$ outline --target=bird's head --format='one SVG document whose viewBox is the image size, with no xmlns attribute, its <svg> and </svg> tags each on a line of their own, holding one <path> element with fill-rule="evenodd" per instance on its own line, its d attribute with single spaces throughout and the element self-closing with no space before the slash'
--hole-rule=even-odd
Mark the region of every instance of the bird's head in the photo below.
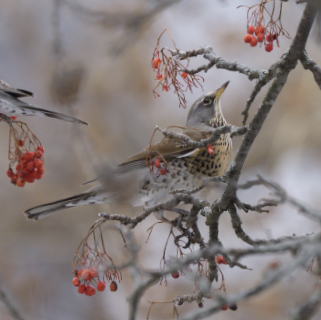
<svg viewBox="0 0 321 320">
<path fill-rule="evenodd" d="M 194 102 L 189 112 L 186 125 L 188 127 L 200 128 L 201 129 L 207 126 L 217 127 L 226 124 L 226 122 L 222 114 L 220 101 L 222 95 L 229 83 L 229 82 L 224 83 L 221 87 L 202 96 Z"/>
</svg>

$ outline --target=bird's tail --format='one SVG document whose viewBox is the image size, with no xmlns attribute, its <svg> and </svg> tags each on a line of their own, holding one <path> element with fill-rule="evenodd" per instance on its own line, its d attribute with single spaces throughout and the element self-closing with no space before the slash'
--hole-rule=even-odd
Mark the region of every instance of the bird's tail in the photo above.
<svg viewBox="0 0 321 320">
<path fill-rule="evenodd" d="M 88 123 L 86 122 L 63 113 L 53 111 L 41 108 L 33 105 L 27 104 L 25 104 L 24 108 L 25 112 L 24 115 L 33 115 L 44 116 L 48 117 L 62 120 L 70 122 L 80 123 L 83 124 L 88 125 Z"/>
<path fill-rule="evenodd" d="M 32 219 L 36 220 L 41 219 L 57 212 L 58 211 L 70 208 L 87 204 L 95 204 L 102 203 L 106 202 L 107 196 L 102 194 L 98 194 L 94 191 L 89 191 L 67 198 L 34 207 L 27 210 L 25 212 L 27 219 Z"/>
</svg>

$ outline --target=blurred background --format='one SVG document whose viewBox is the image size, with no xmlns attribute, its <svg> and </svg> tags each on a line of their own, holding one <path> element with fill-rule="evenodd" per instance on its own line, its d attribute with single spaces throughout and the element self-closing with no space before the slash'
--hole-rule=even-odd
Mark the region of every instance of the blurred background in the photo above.
<svg viewBox="0 0 321 320">
<path fill-rule="evenodd" d="M 33 206 L 85 191 L 82 183 L 96 176 L 95 165 L 103 163 L 115 164 L 148 145 L 154 126 L 185 125 L 188 109 L 178 108 L 177 96 L 171 91 L 155 99 L 151 91 L 155 85 L 155 74 L 151 67 L 151 58 L 158 36 L 166 27 L 170 29 L 178 47 L 183 50 L 195 49 L 206 44 L 212 46 L 217 55 L 229 61 L 238 61 L 255 69 L 266 69 L 279 58 L 292 41 L 281 36 L 279 47 L 268 53 L 260 46 L 253 48 L 243 42 L 246 31 L 246 8 L 236 9 L 237 5 L 252 5 L 254 1 L 232 1 L 186 0 L 182 1 L 74 0 L 1 0 L 0 21 L 0 78 L 15 87 L 32 91 L 36 97 L 25 101 L 50 109 L 70 114 L 88 122 L 88 127 L 46 118 L 23 118 L 45 146 L 45 173 L 42 179 L 21 189 L 11 185 L 5 172 L 8 168 L 7 149 L 9 128 L 4 122 L 1 127 L 0 142 L 3 151 L 0 158 L 1 214 L 0 235 L 0 276 L 4 285 L 27 319 L 45 320 L 60 319 L 127 319 L 126 297 L 134 286 L 126 270 L 118 291 L 100 293 L 90 298 L 79 294 L 72 284 L 72 259 L 77 247 L 100 212 L 127 214 L 139 214 L 143 208 L 113 207 L 106 205 L 88 206 L 69 210 L 38 222 L 26 221 L 22 211 Z M 320 208 L 321 166 L 321 126 L 320 91 L 311 74 L 299 65 L 289 78 L 250 152 L 241 179 L 245 181 L 259 174 L 282 185 L 290 194 L 313 208 Z M 265 293 L 240 304 L 237 312 L 227 311 L 215 315 L 215 319 L 285 319 L 289 310 L 308 297 L 313 290 L 317 280 L 301 269 Z M 265 214 L 240 212 L 244 229 L 253 238 L 268 239 L 295 234 L 299 236 L 319 232 L 319 226 L 300 215 L 292 207 L 284 205 Z M 223 97 L 223 111 L 228 122 L 240 126 L 245 103 L 255 83 L 240 74 L 212 68 L 204 76 L 204 93 L 211 91 L 230 79 L 230 84 Z M 252 271 L 222 266 L 228 295 L 247 288 L 258 282 L 272 263 L 282 263 L 291 259 L 290 254 L 246 259 L 242 260 Z M 141 247 L 140 262 L 143 267 L 158 268 L 168 228 L 165 224 L 156 226 L 147 245 L 147 228 L 155 222 L 155 217 L 151 216 L 135 230 L 136 240 Z M 150 301 L 169 301 L 181 294 L 194 293 L 194 285 L 191 275 L 177 279 L 168 278 L 167 285 L 156 285 L 142 298 L 138 319 L 145 319 Z M 121 237 L 115 231 L 104 229 L 106 249 L 116 263 L 125 262 L 126 254 Z M 290 1 L 285 3 L 282 18 L 283 26 L 293 38 L 304 7 Z M 228 214 L 223 214 L 220 226 L 220 237 L 225 247 L 241 248 L 248 246 L 235 237 Z M 307 48 L 311 57 L 320 64 L 320 44 L 316 27 L 310 36 Z M 252 204 L 270 193 L 261 187 L 238 193 L 241 199 Z M 172 304 L 153 306 L 150 319 L 172 319 Z M 196 88 L 193 93 L 185 93 L 190 106 L 203 92 Z M 12 319 L 4 305 L 0 301 L 0 320 Z M 252 106 L 250 116 L 254 114 L 266 90 L 262 91 Z M 197 308 L 196 304 L 179 306 L 180 315 Z M 200 58 L 191 61 L 190 67 L 200 66 L 206 62 Z M 161 46 L 172 46 L 170 38 L 166 35 L 162 38 Z M 238 137 L 234 139 L 234 155 L 242 139 Z M 220 195 L 218 190 L 209 195 L 210 202 Z M 168 257 L 175 255 L 175 247 L 169 246 Z M 210 304 L 204 301 L 204 308 Z"/>
</svg>

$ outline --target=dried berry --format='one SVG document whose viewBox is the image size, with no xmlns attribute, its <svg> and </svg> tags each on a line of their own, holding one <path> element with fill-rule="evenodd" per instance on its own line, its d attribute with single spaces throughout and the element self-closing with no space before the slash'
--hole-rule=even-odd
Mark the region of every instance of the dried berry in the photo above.
<svg viewBox="0 0 321 320">
<path fill-rule="evenodd" d="M 110 291 L 115 292 L 113 291 L 117 291 L 118 287 L 116 282 L 114 281 L 113 280 L 110 284 Z"/>
</svg>

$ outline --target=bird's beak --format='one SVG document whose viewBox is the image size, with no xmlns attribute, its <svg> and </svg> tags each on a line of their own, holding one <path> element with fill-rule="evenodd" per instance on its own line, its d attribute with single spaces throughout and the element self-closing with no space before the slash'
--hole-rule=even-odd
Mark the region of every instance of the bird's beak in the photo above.
<svg viewBox="0 0 321 320">
<path fill-rule="evenodd" d="M 217 90 L 215 100 L 219 100 L 225 90 L 229 83 L 229 81 L 228 81 L 225 83 Z"/>
</svg>

